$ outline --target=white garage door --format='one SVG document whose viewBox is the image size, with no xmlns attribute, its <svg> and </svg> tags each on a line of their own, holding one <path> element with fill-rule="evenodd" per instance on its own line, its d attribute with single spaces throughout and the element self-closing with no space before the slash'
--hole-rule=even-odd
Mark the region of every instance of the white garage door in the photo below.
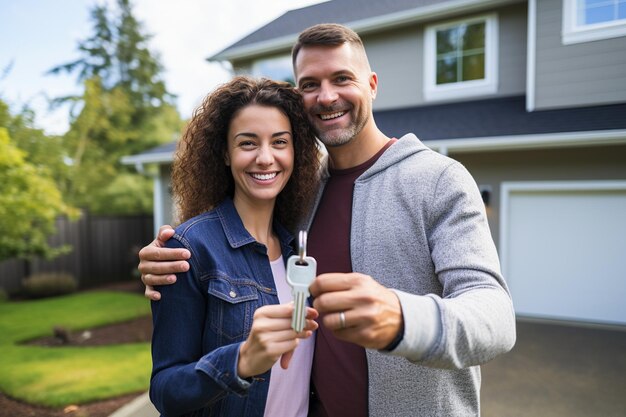
<svg viewBox="0 0 626 417">
<path fill-rule="evenodd" d="M 521 316 L 620 324 L 626 324 L 626 181 L 601 181 L 603 182 L 502 183 L 500 251 L 504 275 L 510 287 L 516 312 Z"/>
</svg>

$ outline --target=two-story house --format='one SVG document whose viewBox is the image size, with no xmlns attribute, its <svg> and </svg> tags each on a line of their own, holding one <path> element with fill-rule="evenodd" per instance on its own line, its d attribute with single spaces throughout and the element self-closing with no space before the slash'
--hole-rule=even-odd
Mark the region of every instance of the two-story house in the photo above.
<svg viewBox="0 0 626 417">
<path fill-rule="evenodd" d="M 317 23 L 334 22 L 348 25 L 362 36 L 373 71 L 379 75 L 379 93 L 373 107 L 377 124 L 388 136 L 399 137 L 411 131 L 430 147 L 463 163 L 476 178 L 484 199 L 492 231 L 518 316 L 626 325 L 626 197 L 626 0 L 383 0 L 376 2 L 356 0 L 332 0 L 286 13 L 213 56 L 210 61 L 229 61 L 236 73 L 292 80 L 290 48 L 300 30 Z M 155 180 L 155 225 L 171 222 L 172 210 L 168 190 L 170 167 L 174 145 L 170 145 L 124 159 L 128 163 L 159 163 L 161 175 Z"/>
</svg>

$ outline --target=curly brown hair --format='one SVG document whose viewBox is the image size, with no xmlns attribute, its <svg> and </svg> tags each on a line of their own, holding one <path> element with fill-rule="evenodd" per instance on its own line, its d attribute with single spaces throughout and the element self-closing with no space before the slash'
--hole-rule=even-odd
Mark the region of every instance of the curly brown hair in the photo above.
<svg viewBox="0 0 626 417">
<path fill-rule="evenodd" d="M 294 166 L 292 175 L 283 190 L 278 195 L 274 211 L 275 218 L 284 226 L 293 232 L 308 210 L 316 189 L 319 178 L 320 154 L 313 131 L 306 116 L 301 95 L 288 83 L 275 81 L 263 78 L 257 79 L 249 77 L 239 76 L 218 87 L 206 96 L 202 103 L 195 111 L 178 144 L 174 159 L 172 175 L 172 185 L 175 202 L 177 206 L 179 220 L 183 222 L 215 207 L 227 197 L 234 197 L 234 181 L 230 169 L 225 164 L 224 156 L 227 152 L 227 139 L 230 122 L 237 111 L 249 105 L 254 104 L 276 108 L 288 117 L 291 125 L 294 149 Z"/>
</svg>

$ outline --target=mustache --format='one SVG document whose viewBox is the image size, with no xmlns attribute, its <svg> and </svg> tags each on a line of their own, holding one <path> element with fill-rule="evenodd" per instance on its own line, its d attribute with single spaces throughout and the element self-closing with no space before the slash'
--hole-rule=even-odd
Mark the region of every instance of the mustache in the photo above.
<svg viewBox="0 0 626 417">
<path fill-rule="evenodd" d="M 330 106 L 326 106 L 320 105 L 318 104 L 313 106 L 310 111 L 313 113 L 331 113 L 341 111 L 349 111 L 351 110 L 351 106 L 346 104 L 347 103 L 337 103 Z"/>
</svg>

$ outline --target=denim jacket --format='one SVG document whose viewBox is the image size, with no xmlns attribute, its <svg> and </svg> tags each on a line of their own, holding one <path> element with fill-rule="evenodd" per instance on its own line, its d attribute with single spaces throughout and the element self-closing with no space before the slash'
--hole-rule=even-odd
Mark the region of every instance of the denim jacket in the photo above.
<svg viewBox="0 0 626 417">
<path fill-rule="evenodd" d="M 191 252 L 190 271 L 177 274 L 177 284 L 158 287 L 163 296 L 160 301 L 152 303 L 153 323 L 152 353 L 153 365 L 149 397 L 163 416 L 263 416 L 269 387 L 270 371 L 246 381 L 239 378 L 236 372 L 240 345 L 247 337 L 251 328 L 254 311 L 265 304 L 278 304 L 278 298 L 265 245 L 256 242 L 244 227 L 231 199 L 227 199 L 214 209 L 195 217 L 177 227 L 174 237 L 168 240 L 167 248 L 187 248 Z M 280 241 L 282 254 L 285 261 L 293 252 L 292 243 L 293 237 L 274 221 L 274 229 Z"/>
</svg>

